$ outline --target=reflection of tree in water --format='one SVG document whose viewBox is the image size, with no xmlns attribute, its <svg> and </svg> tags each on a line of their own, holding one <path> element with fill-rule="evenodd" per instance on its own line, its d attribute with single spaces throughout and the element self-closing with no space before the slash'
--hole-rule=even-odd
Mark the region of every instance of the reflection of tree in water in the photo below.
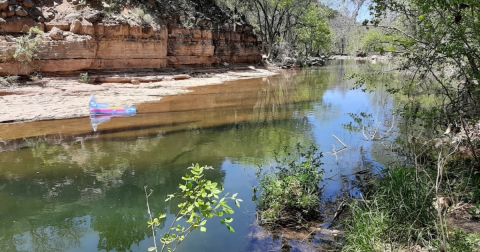
<svg viewBox="0 0 480 252">
<path fill-rule="evenodd" d="M 264 87 L 262 90 L 263 94 L 258 96 L 257 102 L 254 108 L 254 113 L 259 119 L 267 121 L 274 119 L 289 118 L 294 114 L 295 110 L 300 110 L 304 111 L 313 109 L 313 101 L 319 101 L 327 89 L 328 83 L 323 81 L 323 80 L 329 73 L 317 71 L 303 71 L 299 72 L 285 72 L 280 76 L 276 76 L 264 79 L 263 83 Z"/>
<path fill-rule="evenodd" d="M 18 223 L 13 225 L 2 225 L 0 229 L 1 251 L 16 251 L 22 243 L 26 250 L 39 251 L 62 251 L 81 246 L 81 238 L 88 232 L 96 231 L 100 233 L 98 248 L 107 250 L 128 251 L 131 246 L 151 236 L 151 232 L 146 226 L 147 217 L 143 186 L 147 185 L 154 190 L 151 206 L 155 212 L 177 211 L 178 202 L 164 202 L 167 195 L 177 191 L 191 159 L 179 160 L 174 164 L 168 161 L 168 156 L 163 156 L 162 149 L 155 147 L 160 139 L 151 139 L 151 141 L 111 142 L 103 143 L 87 143 L 83 145 L 72 145 L 68 147 L 42 145 L 40 150 L 23 152 L 23 159 L 30 162 L 15 162 L 15 160 L 2 160 L 3 164 L 11 165 L 6 172 L 0 174 L 0 199 L 8 199 L 12 204 L 0 204 L 0 214 L 6 223 Z M 84 157 L 80 165 L 70 161 L 70 158 L 58 159 L 53 163 L 38 165 L 44 158 L 38 153 L 46 153 L 50 156 L 71 156 L 81 153 Z M 218 168 L 207 173 L 207 178 L 222 184 L 226 173 Z M 72 216 L 92 216 L 92 222 L 87 226 L 77 226 L 72 221 Z M 220 166 L 222 161 L 213 162 L 207 157 L 198 161 Z M 25 220 L 23 225 L 19 225 L 19 220 Z M 16 233 L 16 235 L 5 236 L 9 233 Z M 27 238 L 27 242 L 18 242 Z"/>
<path fill-rule="evenodd" d="M 83 235 L 89 230 L 90 222 L 90 217 L 66 218 L 60 218 L 66 216 L 62 215 L 58 220 L 60 225 L 53 226 L 49 225 L 52 218 L 57 218 L 56 214 L 51 214 L 48 216 L 43 216 L 47 219 L 38 219 L 22 221 L 16 225 L 22 226 L 21 227 L 18 234 L 12 234 L 0 237 L 0 251 L 37 251 L 41 252 L 54 251 L 65 251 L 71 248 L 80 246 Z"/>
<path fill-rule="evenodd" d="M 100 250 L 113 251 L 111 250 L 122 251 L 130 251 L 130 247 L 134 244 L 138 244 L 147 237 L 151 237 L 151 232 L 146 227 L 146 211 L 141 209 L 145 204 L 145 199 L 139 195 L 143 188 L 130 184 L 119 187 L 115 190 L 110 190 L 104 199 L 107 211 L 98 212 L 95 217 L 92 227 L 94 230 L 100 233 L 98 248 Z"/>
</svg>

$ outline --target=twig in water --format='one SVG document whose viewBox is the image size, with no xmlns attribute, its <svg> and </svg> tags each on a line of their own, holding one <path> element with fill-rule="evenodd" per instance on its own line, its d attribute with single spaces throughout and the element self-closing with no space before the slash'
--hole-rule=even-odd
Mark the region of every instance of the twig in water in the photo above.
<svg viewBox="0 0 480 252">
<path fill-rule="evenodd" d="M 301 240 L 301 242 L 302 242 L 306 239 L 313 233 L 317 230 L 314 229 L 314 231 L 310 232 L 306 237 Z"/>
<path fill-rule="evenodd" d="M 376 135 L 381 124 L 380 122 L 378 125 L 378 126 L 375 131 L 371 137 L 372 141 L 375 137 L 375 135 Z"/>
<path fill-rule="evenodd" d="M 363 125 L 362 132 L 367 141 L 371 140 L 366 136 L 365 131 L 365 125 Z"/>
<path fill-rule="evenodd" d="M 346 148 L 348 146 L 344 144 L 339 138 L 332 134 L 333 137 L 337 140 Z"/>
<path fill-rule="evenodd" d="M 343 200 L 337 209 L 331 222 L 333 223 L 340 215 L 344 210 L 346 206 L 345 204 L 345 200 L 344 202 Z"/>
<path fill-rule="evenodd" d="M 147 207 L 150 220 L 150 222 L 154 222 L 153 221 L 149 205 L 149 201 L 148 199 L 150 195 L 148 194 L 147 193 L 147 186 L 144 186 L 145 193 L 146 197 Z M 153 224 L 152 226 L 152 231 L 154 243 L 155 251 L 159 251 L 158 250 L 156 242 L 156 234 L 155 229 Z"/>
<path fill-rule="evenodd" d="M 384 138 L 392 129 L 394 125 L 395 115 L 393 115 L 392 120 L 391 127 L 385 132 L 381 138 Z"/>
<path fill-rule="evenodd" d="M 335 155 L 348 148 L 346 147 L 343 148 L 339 150 L 334 152 L 333 154 Z"/>
</svg>

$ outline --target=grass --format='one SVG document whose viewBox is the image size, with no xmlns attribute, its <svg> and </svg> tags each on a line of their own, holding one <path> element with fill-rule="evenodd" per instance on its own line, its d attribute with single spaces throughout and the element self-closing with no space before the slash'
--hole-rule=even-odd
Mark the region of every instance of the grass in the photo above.
<svg viewBox="0 0 480 252">
<path fill-rule="evenodd" d="M 371 190 L 372 194 L 364 199 L 354 200 L 350 205 L 350 217 L 344 220 L 345 236 L 343 251 L 406 251 L 418 247 L 432 251 L 473 251 L 480 241 L 478 235 L 467 234 L 460 230 L 449 230 L 445 233 L 441 232 L 446 224 L 443 217 L 444 212 L 439 215 L 434 205 L 436 195 L 434 183 L 425 177 L 417 174 L 415 168 L 395 167 L 385 171 L 384 177 L 376 181 Z"/>
</svg>

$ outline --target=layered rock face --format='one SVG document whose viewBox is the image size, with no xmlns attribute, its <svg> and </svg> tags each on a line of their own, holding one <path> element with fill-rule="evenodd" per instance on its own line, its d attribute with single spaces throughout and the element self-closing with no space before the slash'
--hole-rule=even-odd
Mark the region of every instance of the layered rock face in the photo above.
<svg viewBox="0 0 480 252">
<path fill-rule="evenodd" d="M 251 26 L 246 26 L 230 24 L 212 24 L 208 21 L 202 20 L 196 21 L 195 28 L 188 29 L 179 25 L 178 19 L 185 18 L 175 14 L 156 24 L 144 24 L 140 25 L 128 19 L 122 19 L 102 18 L 101 14 L 90 9 L 79 12 L 58 13 L 59 5 L 55 9 L 51 7 L 38 7 L 40 1 L 36 4 L 30 0 L 0 0 L 0 58 L 1 64 L 0 75 L 25 75 L 34 71 L 67 73 L 77 71 L 112 69 L 133 69 L 144 68 L 159 69 L 169 67 L 208 66 L 215 66 L 224 62 L 232 64 L 241 63 L 256 63 L 261 60 L 261 56 L 258 42 Z M 21 36 L 27 33 L 32 26 L 45 33 L 37 36 L 35 44 L 36 60 L 28 64 L 14 53 L 19 50 Z M 65 0 L 60 6 L 67 10 L 71 10 L 73 4 Z"/>
</svg>

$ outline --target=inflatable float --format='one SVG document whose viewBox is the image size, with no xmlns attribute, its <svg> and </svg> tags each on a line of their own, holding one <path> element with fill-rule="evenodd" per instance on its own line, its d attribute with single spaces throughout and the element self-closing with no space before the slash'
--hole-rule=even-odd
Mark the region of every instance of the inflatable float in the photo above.
<svg viewBox="0 0 480 252">
<path fill-rule="evenodd" d="M 93 94 L 92 93 L 91 98 L 89 105 L 90 109 L 90 114 L 93 115 L 110 115 L 114 116 L 121 115 L 134 115 L 138 112 L 137 111 L 135 107 L 111 107 L 110 104 L 104 103 L 97 103 Z"/>
</svg>

